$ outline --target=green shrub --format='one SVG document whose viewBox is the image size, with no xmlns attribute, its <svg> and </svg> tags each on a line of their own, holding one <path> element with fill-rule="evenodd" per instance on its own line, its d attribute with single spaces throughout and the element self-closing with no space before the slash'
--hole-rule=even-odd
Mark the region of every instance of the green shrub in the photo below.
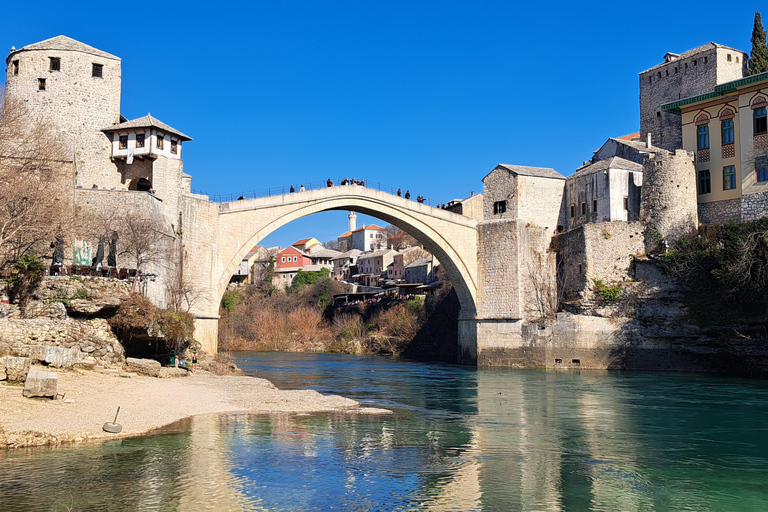
<svg viewBox="0 0 768 512">
<path fill-rule="evenodd" d="M 619 297 L 622 288 L 618 285 L 612 286 L 608 286 L 601 280 L 593 279 L 594 287 L 594 291 L 602 305 L 609 305 L 616 301 Z"/>
<path fill-rule="evenodd" d="M 222 304 L 227 312 L 232 312 L 236 305 L 236 294 L 231 292 L 227 292 L 224 296 L 222 300 Z"/>
<path fill-rule="evenodd" d="M 685 287 L 684 303 L 688 311 L 691 321 L 700 325 L 739 323 L 764 320 L 768 302 L 768 218 L 741 223 L 731 223 L 721 226 L 709 226 L 702 228 L 698 236 L 685 238 L 677 242 L 673 250 L 657 257 L 658 263 L 665 272 Z"/>
</svg>

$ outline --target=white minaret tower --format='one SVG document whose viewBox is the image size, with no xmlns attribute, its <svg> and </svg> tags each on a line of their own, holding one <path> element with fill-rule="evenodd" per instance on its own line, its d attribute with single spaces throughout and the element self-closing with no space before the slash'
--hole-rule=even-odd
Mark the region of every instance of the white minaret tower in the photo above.
<svg viewBox="0 0 768 512">
<path fill-rule="evenodd" d="M 351 210 L 348 217 L 349 221 L 349 231 L 351 232 L 355 230 L 356 228 L 356 214 L 352 211 Z"/>
</svg>

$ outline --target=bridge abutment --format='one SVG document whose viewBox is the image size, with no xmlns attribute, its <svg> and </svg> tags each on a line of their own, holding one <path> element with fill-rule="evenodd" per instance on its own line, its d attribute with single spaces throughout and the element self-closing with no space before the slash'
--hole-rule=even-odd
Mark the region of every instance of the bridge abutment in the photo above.
<svg viewBox="0 0 768 512">
<path fill-rule="evenodd" d="M 217 316 L 196 316 L 194 320 L 195 332 L 194 339 L 201 344 L 201 350 L 208 354 L 216 354 L 218 347 L 218 324 L 220 316 L 216 315 Z"/>
</svg>

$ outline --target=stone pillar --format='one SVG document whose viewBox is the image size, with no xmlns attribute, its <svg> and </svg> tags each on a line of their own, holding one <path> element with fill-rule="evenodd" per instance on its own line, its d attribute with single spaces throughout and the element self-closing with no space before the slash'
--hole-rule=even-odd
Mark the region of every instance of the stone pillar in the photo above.
<svg viewBox="0 0 768 512">
<path fill-rule="evenodd" d="M 218 327 L 219 315 L 205 317 L 203 316 L 196 316 L 194 320 L 195 332 L 194 336 L 195 340 L 201 344 L 201 350 L 208 354 L 216 354 L 218 346 Z"/>
</svg>

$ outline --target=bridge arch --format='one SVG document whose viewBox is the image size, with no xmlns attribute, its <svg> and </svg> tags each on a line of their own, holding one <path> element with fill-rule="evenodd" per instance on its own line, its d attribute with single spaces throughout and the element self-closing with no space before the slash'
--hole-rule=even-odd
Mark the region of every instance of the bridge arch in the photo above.
<svg viewBox="0 0 768 512">
<path fill-rule="evenodd" d="M 294 220 L 323 211 L 350 210 L 372 216 L 406 231 L 437 257 L 456 290 L 461 307 L 461 317 L 470 318 L 475 316 L 477 299 L 477 221 L 457 214 L 366 187 L 350 185 L 263 198 L 236 201 L 219 205 L 218 254 L 218 280 L 213 282 L 217 309 L 232 275 L 245 255 L 266 236 Z"/>
</svg>

